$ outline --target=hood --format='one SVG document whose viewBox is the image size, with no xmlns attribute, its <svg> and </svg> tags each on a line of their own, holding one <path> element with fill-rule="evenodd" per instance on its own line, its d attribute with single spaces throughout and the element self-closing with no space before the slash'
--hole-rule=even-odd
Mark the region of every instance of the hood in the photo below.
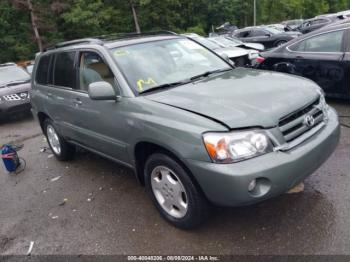
<svg viewBox="0 0 350 262">
<path fill-rule="evenodd" d="M 264 45 L 257 43 L 243 43 L 245 47 L 253 49 L 260 51 L 264 51 L 265 49 Z"/>
<path fill-rule="evenodd" d="M 277 126 L 280 119 L 281 118 L 301 108 L 311 102 L 317 99 L 319 87 L 311 81 L 302 78 L 274 72 L 238 68 L 231 71 L 207 78 L 201 81 L 191 83 L 164 91 L 147 95 L 145 98 L 153 101 L 182 109 L 205 116 L 209 118 L 217 120 L 231 128 L 258 127 L 265 127 L 265 128 Z"/>
<path fill-rule="evenodd" d="M 230 58 L 240 57 L 243 56 L 248 55 L 248 51 L 245 49 L 237 47 L 224 47 L 226 48 L 215 49 L 214 51 L 220 55 L 225 54 Z"/>
<path fill-rule="evenodd" d="M 19 93 L 21 92 L 30 91 L 31 87 L 31 83 L 29 82 L 25 82 L 27 83 L 23 83 L 15 85 L 6 86 L 0 87 L 0 96 L 8 95 L 13 94 Z"/>
<path fill-rule="evenodd" d="M 299 36 L 303 34 L 301 32 L 293 31 L 289 31 L 287 32 L 283 32 L 282 34 L 290 36 Z"/>
</svg>

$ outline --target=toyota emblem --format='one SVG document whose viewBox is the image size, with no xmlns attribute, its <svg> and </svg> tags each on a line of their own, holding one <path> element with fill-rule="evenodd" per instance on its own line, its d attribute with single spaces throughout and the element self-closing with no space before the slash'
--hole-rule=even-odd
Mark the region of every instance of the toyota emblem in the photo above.
<svg viewBox="0 0 350 262">
<path fill-rule="evenodd" d="M 313 116 L 311 115 L 306 115 L 304 118 L 304 124 L 309 127 L 310 127 L 314 126 L 315 122 L 315 120 Z"/>
</svg>

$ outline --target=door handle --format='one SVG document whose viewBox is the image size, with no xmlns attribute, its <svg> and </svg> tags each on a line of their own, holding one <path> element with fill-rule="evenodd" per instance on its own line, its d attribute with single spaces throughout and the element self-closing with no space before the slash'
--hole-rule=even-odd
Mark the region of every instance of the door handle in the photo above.
<svg viewBox="0 0 350 262">
<path fill-rule="evenodd" d="M 304 57 L 302 56 L 297 56 L 296 59 L 304 59 Z"/>
<path fill-rule="evenodd" d="M 50 93 L 47 93 L 48 98 L 49 97 L 52 97 L 53 95 L 53 94 L 49 92 Z"/>
<path fill-rule="evenodd" d="M 78 98 L 76 98 L 73 102 L 74 105 L 79 106 L 83 104 L 81 100 Z"/>
</svg>

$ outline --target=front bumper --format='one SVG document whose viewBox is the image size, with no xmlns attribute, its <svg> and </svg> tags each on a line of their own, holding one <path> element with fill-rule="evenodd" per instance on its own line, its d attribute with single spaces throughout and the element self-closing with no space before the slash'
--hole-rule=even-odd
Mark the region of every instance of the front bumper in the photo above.
<svg viewBox="0 0 350 262">
<path fill-rule="evenodd" d="M 189 168 L 200 185 L 204 193 L 211 202 L 217 205 L 226 206 L 239 206 L 252 204 L 282 194 L 295 186 L 321 166 L 334 151 L 338 143 L 340 135 L 340 128 L 338 118 L 335 111 L 331 109 L 328 123 L 323 129 L 300 145 L 286 152 L 279 151 L 271 153 L 245 161 L 232 164 L 220 164 L 191 160 L 186 161 Z M 262 191 L 267 190 L 264 194 L 253 194 L 248 191 L 248 185 L 253 179 L 257 179 L 262 182 Z"/>
<path fill-rule="evenodd" d="M 7 114 L 12 114 L 27 111 L 29 112 L 31 107 L 30 100 L 29 98 L 21 100 L 15 101 L 0 101 L 0 116 L 4 116 Z"/>
</svg>

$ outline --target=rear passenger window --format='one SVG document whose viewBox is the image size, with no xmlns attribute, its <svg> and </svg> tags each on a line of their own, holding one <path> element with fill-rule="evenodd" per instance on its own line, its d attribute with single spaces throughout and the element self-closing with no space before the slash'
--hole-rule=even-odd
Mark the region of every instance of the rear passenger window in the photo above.
<svg viewBox="0 0 350 262">
<path fill-rule="evenodd" d="M 41 57 L 39 61 L 38 68 L 36 74 L 36 82 L 39 84 L 45 85 L 48 84 L 48 79 L 49 67 L 50 63 L 51 55 L 47 55 L 42 57 Z"/>
<path fill-rule="evenodd" d="M 59 86 L 71 88 L 76 88 L 76 72 L 74 64 L 75 56 L 76 52 L 63 52 L 56 54 L 56 56 L 54 70 L 54 85 Z"/>
</svg>

